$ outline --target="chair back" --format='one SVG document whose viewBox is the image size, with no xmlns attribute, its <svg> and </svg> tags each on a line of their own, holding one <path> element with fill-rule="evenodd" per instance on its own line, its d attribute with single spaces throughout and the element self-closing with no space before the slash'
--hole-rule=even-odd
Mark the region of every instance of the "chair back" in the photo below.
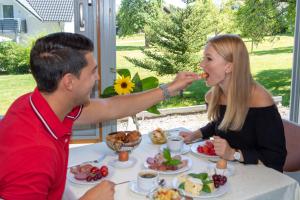
<svg viewBox="0 0 300 200">
<path fill-rule="evenodd" d="M 286 141 L 287 155 L 285 163 L 283 169 L 283 171 L 289 172 L 300 171 L 300 125 L 290 121 L 283 119 L 282 119 L 284 127 L 285 137 Z"/>
</svg>

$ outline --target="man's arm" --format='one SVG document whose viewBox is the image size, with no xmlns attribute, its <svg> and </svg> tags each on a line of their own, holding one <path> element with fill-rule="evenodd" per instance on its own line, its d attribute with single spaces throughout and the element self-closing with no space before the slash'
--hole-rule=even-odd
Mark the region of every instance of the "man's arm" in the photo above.
<svg viewBox="0 0 300 200">
<path fill-rule="evenodd" d="M 144 110 L 164 99 L 164 95 L 162 90 L 159 88 L 157 88 L 144 92 L 127 95 L 123 95 L 115 96 L 110 98 L 102 99 L 92 99 L 89 104 L 84 107 L 80 116 L 76 122 L 76 124 L 90 124 L 97 123 L 113 119 L 117 119 L 123 117 L 132 115 Z M 194 73 L 188 72 L 180 72 L 176 77 L 173 82 L 169 83 L 167 89 L 171 96 L 175 96 L 179 91 L 185 88 L 189 85 L 195 80 L 199 79 L 198 75 Z"/>
</svg>

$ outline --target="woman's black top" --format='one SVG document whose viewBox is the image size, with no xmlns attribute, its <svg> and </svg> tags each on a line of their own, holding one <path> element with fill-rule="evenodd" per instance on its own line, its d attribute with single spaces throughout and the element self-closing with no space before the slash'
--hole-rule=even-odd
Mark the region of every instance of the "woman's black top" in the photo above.
<svg viewBox="0 0 300 200">
<path fill-rule="evenodd" d="M 287 152 L 286 147 L 283 124 L 279 113 L 275 104 L 267 107 L 250 107 L 243 126 L 240 131 L 227 131 L 225 132 L 218 129 L 218 127 L 224 116 L 226 109 L 226 105 L 220 105 L 220 117 L 215 121 L 210 122 L 204 127 L 200 129 L 204 139 L 208 138 L 214 135 L 217 135 L 227 140 L 227 141 L 232 148 L 241 150 L 245 164 L 257 164 L 259 160 L 267 166 L 282 172 L 286 157 Z"/>
</svg>

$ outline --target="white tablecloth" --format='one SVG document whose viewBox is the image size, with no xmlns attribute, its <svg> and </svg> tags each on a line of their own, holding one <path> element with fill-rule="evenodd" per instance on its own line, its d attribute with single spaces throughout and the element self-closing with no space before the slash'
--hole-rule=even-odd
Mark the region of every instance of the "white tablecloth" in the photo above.
<svg viewBox="0 0 300 200">
<path fill-rule="evenodd" d="M 227 179 L 230 186 L 229 191 L 224 196 L 217 198 L 221 200 L 240 200 L 244 199 L 259 200 L 300 200 L 299 189 L 299 184 L 293 179 L 283 174 L 262 165 L 245 165 L 238 163 L 232 163 L 235 167 L 235 174 Z M 114 168 L 111 179 L 113 182 L 117 183 L 129 180 L 135 180 L 139 171 L 145 169 L 143 165 L 147 157 L 152 156 L 159 152 L 159 145 L 153 145 L 147 135 L 143 135 L 142 143 L 130 154 L 130 157 L 137 158 L 137 162 L 133 167 L 125 169 Z M 70 149 L 69 166 L 72 166 L 88 160 L 96 159 L 103 154 L 106 155 L 102 162 L 107 165 L 110 160 L 117 158 L 117 155 L 107 147 L 105 143 L 100 143 Z M 67 180 L 66 189 L 64 195 L 64 200 L 69 200 L 78 199 L 92 186 L 75 184 Z M 115 186 L 115 200 L 125 200 L 146 199 L 146 197 L 137 194 L 130 191 L 128 183 Z M 201 169 L 206 169 L 208 161 L 195 155 L 191 152 L 185 155 L 192 159 L 193 165 L 191 170 L 196 171 L 201 171 Z M 166 179 L 168 184 L 172 185 L 172 180 L 177 175 L 160 175 L 160 177 Z"/>
</svg>

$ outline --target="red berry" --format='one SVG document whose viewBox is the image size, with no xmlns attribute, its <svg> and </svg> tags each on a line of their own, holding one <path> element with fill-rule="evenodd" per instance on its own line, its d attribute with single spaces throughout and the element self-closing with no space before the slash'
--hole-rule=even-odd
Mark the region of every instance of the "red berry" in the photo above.
<svg viewBox="0 0 300 200">
<path fill-rule="evenodd" d="M 98 168 L 96 167 L 92 167 L 90 171 L 90 172 L 95 174 L 97 172 Z"/>
<path fill-rule="evenodd" d="M 108 174 L 108 170 L 107 166 L 103 166 L 100 168 L 100 172 L 102 176 L 102 177 L 106 177 Z"/>
<path fill-rule="evenodd" d="M 87 182 L 90 182 L 93 178 L 90 176 L 89 175 L 86 179 Z"/>
</svg>

